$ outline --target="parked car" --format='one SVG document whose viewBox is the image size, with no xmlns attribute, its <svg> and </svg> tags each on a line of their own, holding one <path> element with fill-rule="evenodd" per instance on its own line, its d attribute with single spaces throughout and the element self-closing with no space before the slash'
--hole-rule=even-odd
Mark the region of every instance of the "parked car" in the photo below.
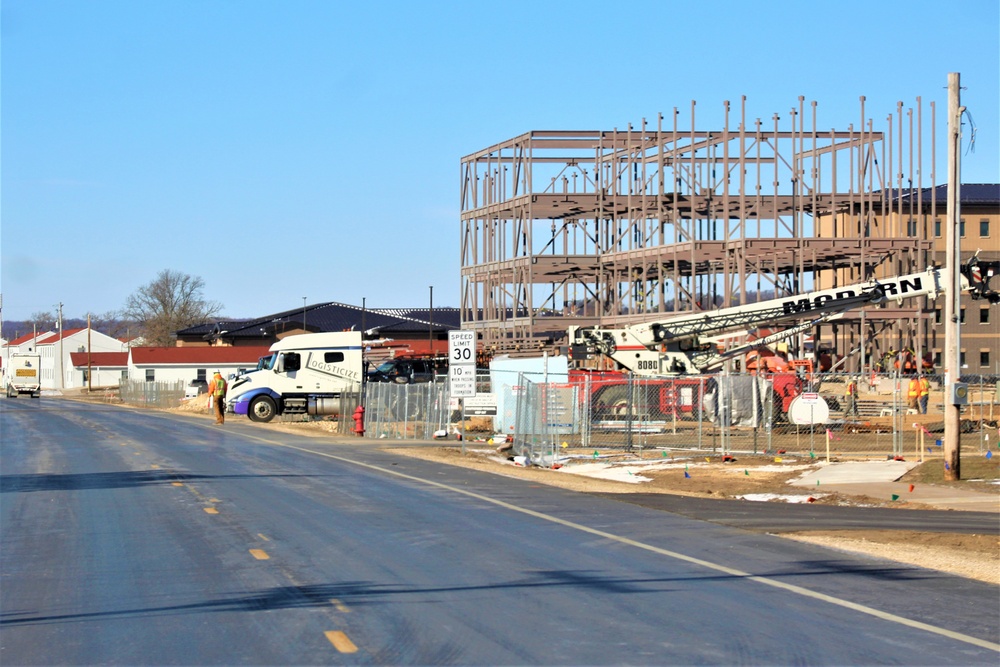
<svg viewBox="0 0 1000 667">
<path fill-rule="evenodd" d="M 208 384 L 206 380 L 194 379 L 185 388 L 185 398 L 193 398 L 208 391 Z"/>
<path fill-rule="evenodd" d="M 399 384 L 422 383 L 444 381 L 447 377 L 447 362 L 443 359 L 415 359 L 400 358 L 388 360 L 369 372 L 367 378 L 369 382 L 391 382 Z"/>
</svg>

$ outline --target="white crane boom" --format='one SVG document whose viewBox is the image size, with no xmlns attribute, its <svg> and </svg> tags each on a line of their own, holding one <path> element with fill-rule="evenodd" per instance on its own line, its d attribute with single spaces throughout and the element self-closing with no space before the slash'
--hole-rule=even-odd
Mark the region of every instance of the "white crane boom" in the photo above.
<svg viewBox="0 0 1000 667">
<path fill-rule="evenodd" d="M 680 314 L 663 319 L 617 328 L 587 327 L 569 327 L 570 349 L 599 352 L 610 357 L 627 370 L 644 375 L 668 375 L 704 372 L 735 353 L 730 352 L 720 355 L 714 345 L 703 345 L 701 339 L 726 332 L 806 319 L 810 321 L 768 337 L 768 343 L 782 339 L 838 316 L 849 310 L 886 302 L 923 297 L 934 299 L 944 292 L 941 269 L 931 268 L 923 272 L 842 287 L 838 287 L 723 309 Z M 963 275 L 963 289 L 973 290 L 973 298 L 986 298 L 997 303 L 997 292 L 989 290 L 988 283 L 975 274 L 978 269 L 973 258 Z"/>
</svg>

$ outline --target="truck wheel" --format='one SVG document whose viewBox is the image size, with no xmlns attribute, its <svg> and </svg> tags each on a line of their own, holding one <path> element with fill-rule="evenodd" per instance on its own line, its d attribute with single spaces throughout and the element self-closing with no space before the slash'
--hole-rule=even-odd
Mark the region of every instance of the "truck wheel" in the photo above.
<svg viewBox="0 0 1000 667">
<path fill-rule="evenodd" d="M 32 398 L 40 398 L 40 391 L 32 394 Z"/>
<path fill-rule="evenodd" d="M 273 399 L 268 396 L 258 396 L 251 400 L 247 414 L 251 421 L 266 423 L 272 420 L 276 414 L 276 405 Z"/>
<path fill-rule="evenodd" d="M 17 392 L 13 392 L 9 386 L 6 390 L 6 396 L 9 398 L 13 398 L 17 396 Z"/>
<path fill-rule="evenodd" d="M 409 384 L 410 380 L 409 376 L 400 375 L 393 378 L 393 382 L 397 384 Z"/>
</svg>

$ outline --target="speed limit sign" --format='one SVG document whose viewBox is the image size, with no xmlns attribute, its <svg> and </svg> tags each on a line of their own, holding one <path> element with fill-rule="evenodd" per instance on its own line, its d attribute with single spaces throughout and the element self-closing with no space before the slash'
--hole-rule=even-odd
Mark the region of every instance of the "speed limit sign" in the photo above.
<svg viewBox="0 0 1000 667">
<path fill-rule="evenodd" d="M 476 353 L 475 349 L 476 335 L 474 331 L 449 331 L 449 370 L 450 394 L 454 397 L 461 397 L 476 396 L 475 378 L 476 374 Z"/>
</svg>

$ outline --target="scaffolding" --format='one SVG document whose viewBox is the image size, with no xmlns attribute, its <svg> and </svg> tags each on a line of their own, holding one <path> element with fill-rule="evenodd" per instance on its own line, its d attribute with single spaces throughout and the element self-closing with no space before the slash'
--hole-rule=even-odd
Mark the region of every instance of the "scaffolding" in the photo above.
<svg viewBox="0 0 1000 667">
<path fill-rule="evenodd" d="M 736 305 L 793 294 L 812 287 L 856 283 L 869 277 L 919 271 L 930 264 L 932 245 L 901 208 L 921 188 L 921 114 L 899 104 L 885 131 L 876 131 L 861 97 L 859 128 L 819 130 L 816 104 L 801 97 L 789 113 L 748 122 L 745 96 L 734 111 L 727 100 L 721 130 L 697 130 L 694 101 L 685 123 L 676 107 L 670 117 L 610 131 L 531 131 L 468 155 L 461 161 L 461 312 L 463 328 L 475 330 L 488 353 L 558 352 L 568 326 L 620 326 L 679 313 Z M 902 342 L 916 338 L 928 311 L 925 304 L 899 308 L 890 304 L 866 315 L 866 338 L 878 332 Z M 839 320 L 830 340 L 843 351 L 862 339 L 861 319 L 855 315 Z"/>
</svg>

